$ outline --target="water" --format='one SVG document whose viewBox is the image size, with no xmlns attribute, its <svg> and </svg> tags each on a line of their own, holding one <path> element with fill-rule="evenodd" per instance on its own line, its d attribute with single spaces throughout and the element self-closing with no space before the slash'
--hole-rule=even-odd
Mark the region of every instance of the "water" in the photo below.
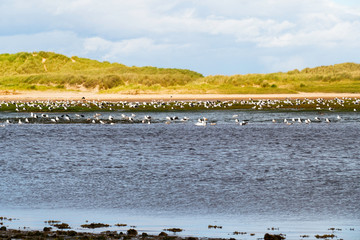
<svg viewBox="0 0 360 240">
<path fill-rule="evenodd" d="M 136 225 L 139 231 L 158 233 L 167 227 L 180 227 L 185 229 L 182 235 L 252 239 L 259 238 L 272 227 L 280 227 L 274 233 L 287 233 L 287 239 L 299 239 L 300 234 L 313 234 L 329 233 L 328 228 L 334 227 L 343 229 L 335 234 L 350 239 L 360 239 L 360 156 L 359 143 L 360 115 L 353 113 L 341 113 L 341 120 L 337 120 L 337 112 L 321 116 L 313 112 L 208 111 L 204 112 L 151 113 L 154 124 L 86 124 L 85 120 L 81 123 L 55 124 L 10 124 L 0 128 L 0 170 L 1 174 L 0 189 L 0 214 L 20 219 L 7 224 L 18 227 L 42 228 L 46 219 L 61 220 L 71 224 L 77 228 L 87 220 L 112 224 L 121 222 Z M 285 125 L 283 119 L 314 119 L 316 115 L 324 121 L 318 123 Z M 0 113 L 0 123 L 10 118 L 13 123 L 30 115 L 26 113 Z M 191 117 L 188 122 L 165 124 L 167 114 Z M 204 116 L 217 125 L 201 127 L 193 125 L 197 119 Z M 246 126 L 235 125 L 233 114 L 250 121 Z M 233 236 L 234 231 L 255 232 L 255 236 Z M 223 229 L 207 230 L 209 224 L 223 226 Z M 137 113 L 138 122 L 148 113 Z M 116 119 L 121 119 L 121 113 L 110 113 Z M 324 118 L 332 119 L 332 123 L 325 123 Z M 109 114 L 104 112 L 102 116 L 105 120 Z M 85 118 L 91 117 L 92 113 L 87 113 Z M 277 123 L 272 123 L 271 119 L 276 119 Z M 50 117 L 60 114 L 52 113 Z"/>
</svg>

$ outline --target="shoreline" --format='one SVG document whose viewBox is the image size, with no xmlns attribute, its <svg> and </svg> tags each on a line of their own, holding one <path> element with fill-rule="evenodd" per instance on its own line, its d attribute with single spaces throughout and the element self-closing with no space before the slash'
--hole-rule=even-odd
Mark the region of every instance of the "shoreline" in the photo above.
<svg viewBox="0 0 360 240">
<path fill-rule="evenodd" d="M 44 101 L 51 100 L 49 101 L 80 100 L 84 100 L 111 101 L 143 101 L 147 102 L 155 100 L 172 101 L 210 100 L 219 100 L 223 101 L 230 100 L 262 99 L 288 99 L 286 98 L 295 99 L 312 99 L 321 98 L 325 99 L 342 98 L 360 98 L 360 93 L 309 93 L 287 94 L 165 94 L 161 93 L 157 94 L 139 94 L 135 95 L 125 94 L 102 94 L 91 92 L 54 91 L 18 91 L 14 92 L 6 91 L 0 91 L 0 101 Z"/>
<path fill-rule="evenodd" d="M 344 222 L 340 219 L 335 222 L 312 221 L 308 222 L 303 220 L 296 221 L 289 219 L 282 221 L 276 220 L 272 222 L 264 220 L 263 218 L 256 221 L 251 220 L 245 224 L 241 222 L 234 222 L 230 220 L 224 221 L 216 221 L 207 219 L 208 224 L 202 220 L 201 222 L 184 223 L 181 217 L 173 222 L 169 221 L 160 223 L 158 222 L 152 223 L 140 221 L 134 226 L 134 220 L 125 219 L 115 224 L 111 224 L 107 217 L 102 217 L 102 221 L 79 221 L 78 217 L 72 218 L 67 217 L 66 223 L 60 220 L 52 220 L 40 221 L 36 218 L 31 218 L 25 217 L 25 221 L 15 218 L 0 217 L 0 239 L 44 239 L 127 239 L 142 240 L 146 239 L 151 240 L 192 240 L 207 239 L 211 240 L 220 239 L 227 240 L 244 239 L 263 239 L 274 240 L 285 239 L 294 240 L 306 238 L 312 240 L 322 238 L 355 239 L 359 232 L 358 225 L 351 224 Z M 133 222 L 133 224 L 123 224 L 128 221 Z M 317 228 L 313 228 L 314 224 Z"/>
<path fill-rule="evenodd" d="M 315 229 L 308 226 L 295 227 L 291 224 L 280 224 L 268 226 L 256 224 L 256 226 L 243 225 L 238 227 L 238 230 L 230 229 L 234 226 L 218 225 L 207 225 L 207 229 L 208 233 L 204 234 L 204 230 L 199 228 L 200 232 L 197 232 L 192 229 L 175 227 L 171 227 L 167 224 L 160 227 L 155 228 L 150 225 L 138 226 L 133 226 L 125 224 L 119 224 L 111 225 L 99 222 L 87 222 L 81 226 L 72 226 L 61 221 L 52 220 L 42 221 L 44 227 L 27 227 L 23 225 L 15 224 L 19 227 L 9 226 L 15 221 L 19 221 L 19 219 L 0 217 L 1 224 L 0 229 L 0 239 L 91 239 L 107 239 L 162 240 L 197 240 L 201 239 L 216 240 L 226 240 L 247 239 L 260 239 L 275 240 L 286 239 L 293 240 L 306 238 L 312 240 L 323 238 L 354 239 L 358 234 L 359 231 L 356 225 L 351 226 L 342 224 L 322 224 Z M 184 224 L 179 227 L 187 227 Z"/>
<path fill-rule="evenodd" d="M 116 239 L 150 240 L 197 240 L 201 239 L 214 240 L 222 240 L 226 239 L 233 240 L 237 239 L 236 235 L 247 235 L 247 232 L 239 232 L 227 238 L 211 237 L 202 237 L 184 236 L 180 236 L 176 234 L 176 229 L 172 230 L 175 232 L 169 234 L 163 231 L 156 235 L 148 234 L 144 232 L 140 234 L 137 230 L 133 229 L 129 229 L 124 232 L 116 231 L 103 231 L 99 233 L 88 231 L 81 232 L 72 230 L 63 230 L 59 229 L 54 231 L 51 227 L 46 228 L 46 227 L 42 230 L 24 230 L 8 229 L 5 227 L 0 227 L 0 238 L 3 239 L 35 239 L 33 238 L 40 239 L 107 239 L 111 240 Z M 264 239 L 271 240 L 277 240 L 286 239 L 285 234 L 264 233 Z M 331 236 L 336 237 L 333 233 L 322 235 L 325 236 Z M 255 236 L 255 234 L 251 236 Z"/>
</svg>

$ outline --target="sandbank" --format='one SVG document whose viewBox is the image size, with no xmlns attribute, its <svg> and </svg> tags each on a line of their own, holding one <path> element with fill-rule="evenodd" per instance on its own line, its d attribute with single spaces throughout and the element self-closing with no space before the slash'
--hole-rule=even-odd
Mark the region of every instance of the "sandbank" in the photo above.
<svg viewBox="0 0 360 240">
<path fill-rule="evenodd" d="M 162 100 L 166 101 L 179 100 L 219 100 L 223 101 L 228 100 L 242 100 L 251 98 L 254 99 L 284 99 L 288 98 L 295 99 L 302 99 L 306 98 L 310 99 L 321 98 L 327 99 L 347 97 L 354 98 L 360 98 L 360 93 L 309 93 L 287 94 L 161 94 L 163 93 L 155 94 L 138 94 L 134 95 L 128 94 L 102 94 L 93 92 L 77 91 L 4 91 L 0 91 L 0 101 L 45 101 L 49 100 L 53 101 L 60 100 L 81 100 L 85 98 L 87 100 L 110 101 L 143 101 Z"/>
</svg>

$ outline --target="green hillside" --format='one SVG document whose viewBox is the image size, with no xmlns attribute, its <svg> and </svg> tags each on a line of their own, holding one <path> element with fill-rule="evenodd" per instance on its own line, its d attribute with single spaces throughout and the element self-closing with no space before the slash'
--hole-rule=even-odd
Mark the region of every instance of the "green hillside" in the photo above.
<svg viewBox="0 0 360 240">
<path fill-rule="evenodd" d="M 94 60 L 76 57 L 70 57 L 50 52 L 42 52 L 28 53 L 23 52 L 14 54 L 0 54 L 0 89 L 5 90 L 70 90 L 85 89 L 90 90 L 97 89 L 101 92 L 117 92 L 134 94 L 141 93 L 158 93 L 162 92 L 181 93 L 222 93 L 226 94 L 245 93 L 285 93 L 308 92 L 360 92 L 360 64 L 346 63 L 300 70 L 293 70 L 285 73 L 253 74 L 225 76 L 219 75 L 205 77 L 199 73 L 190 70 L 149 67 L 130 67 L 117 63 L 101 62 Z"/>
<path fill-rule="evenodd" d="M 329 66 L 324 66 L 313 68 L 306 68 L 300 71 L 296 69 L 285 73 L 282 72 L 266 74 L 254 74 L 225 76 L 209 76 L 203 79 L 203 83 L 210 85 L 219 85 L 225 88 L 234 89 L 239 92 L 268 93 L 295 92 L 329 92 L 360 93 L 360 64 L 350 63 L 343 63 Z"/>
<path fill-rule="evenodd" d="M 180 69 L 170 69 L 151 67 L 128 67 L 122 64 L 105 62 L 76 57 L 70 57 L 50 52 L 26 53 L 22 52 L 15 54 L 0 54 L 0 87 L 3 89 L 28 89 L 69 88 L 82 86 L 86 88 L 91 89 L 98 87 L 101 90 L 111 89 L 117 87 L 137 88 L 142 85 L 146 88 L 158 88 L 172 86 L 183 86 L 188 83 L 203 77 L 202 75 L 193 71 Z"/>
</svg>

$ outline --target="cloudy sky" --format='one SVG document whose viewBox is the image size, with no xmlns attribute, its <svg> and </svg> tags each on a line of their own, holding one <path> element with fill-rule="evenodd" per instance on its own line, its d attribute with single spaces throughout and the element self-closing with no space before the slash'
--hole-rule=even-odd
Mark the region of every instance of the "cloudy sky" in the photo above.
<svg viewBox="0 0 360 240">
<path fill-rule="evenodd" d="M 131 66 L 151 66 L 192 69 L 205 75 L 223 74 L 224 75 L 274 72 L 347 62 L 360 62 L 360 1 L 356 0 L 185 0 L 27 0 L 0 0 L 0 53 L 13 53 L 23 51 L 51 51 L 71 56 L 85 57 L 103 61 L 118 62 Z"/>
</svg>

